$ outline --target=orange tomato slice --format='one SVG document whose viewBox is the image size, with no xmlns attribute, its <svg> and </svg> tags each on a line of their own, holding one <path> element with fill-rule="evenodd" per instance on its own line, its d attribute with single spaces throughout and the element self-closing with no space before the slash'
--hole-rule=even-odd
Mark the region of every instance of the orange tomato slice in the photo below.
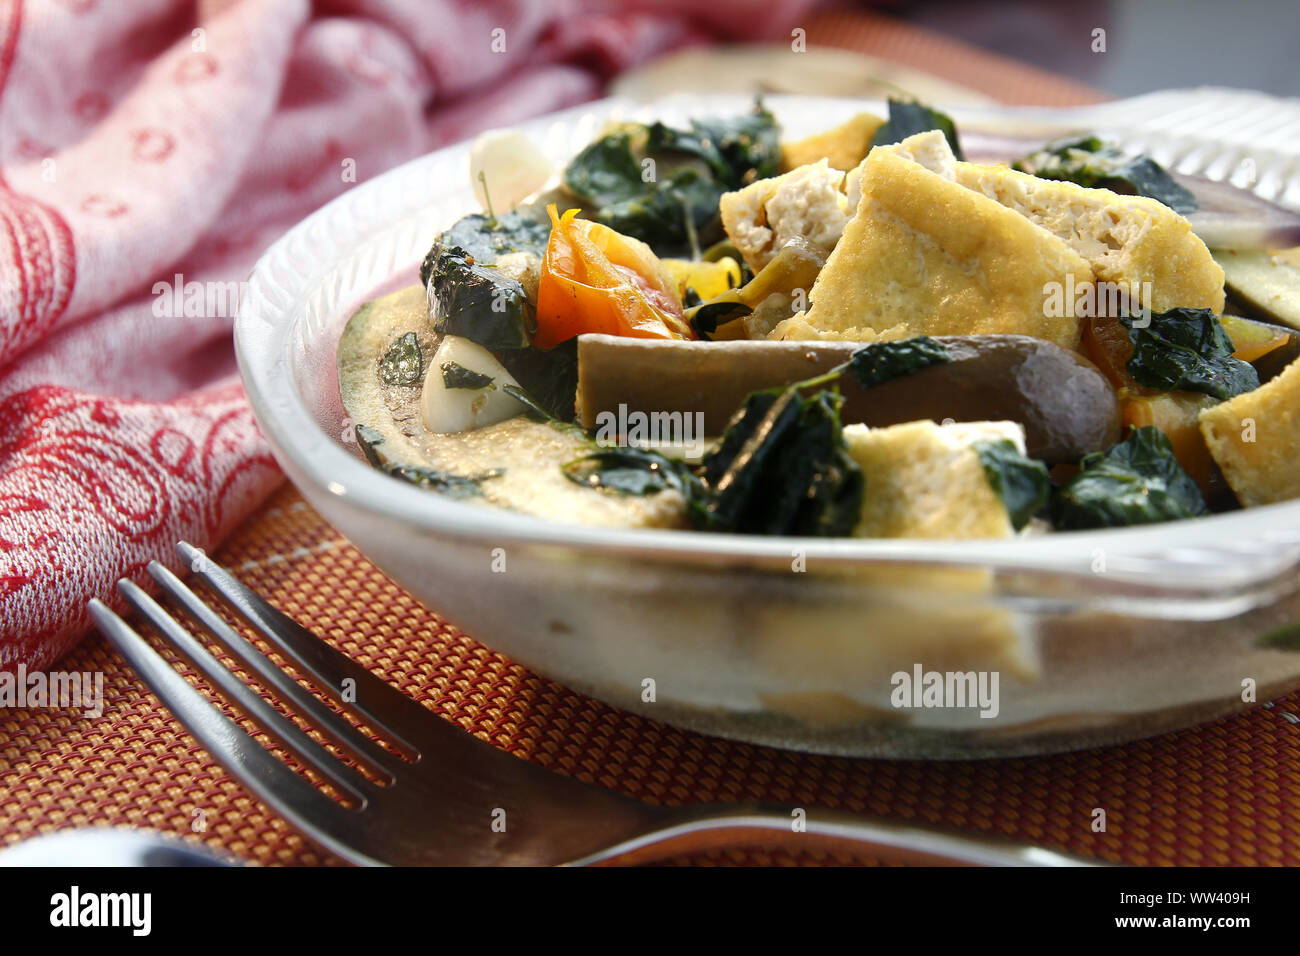
<svg viewBox="0 0 1300 956">
<path fill-rule="evenodd" d="M 663 267 L 648 245 L 595 222 L 576 218 L 576 209 L 557 217 L 556 206 L 550 205 L 548 210 L 552 223 L 538 290 L 537 315 L 538 327 L 532 343 L 545 350 L 582 333 L 591 332 L 641 338 L 692 339 L 696 337 L 685 319 L 675 280 Z"/>
</svg>

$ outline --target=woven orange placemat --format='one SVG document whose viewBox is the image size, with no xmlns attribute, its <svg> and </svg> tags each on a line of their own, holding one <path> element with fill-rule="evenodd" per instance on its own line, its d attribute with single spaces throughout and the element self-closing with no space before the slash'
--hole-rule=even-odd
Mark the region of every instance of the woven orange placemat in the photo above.
<svg viewBox="0 0 1300 956">
<path fill-rule="evenodd" d="M 654 802 L 765 800 L 801 806 L 817 805 L 1002 835 L 1105 860 L 1138 864 L 1300 864 L 1300 695 L 1200 728 L 1124 746 L 1049 757 L 953 763 L 899 762 L 823 757 L 739 744 L 671 728 L 599 703 L 532 674 L 451 627 L 391 582 L 286 485 L 214 557 L 287 612 L 447 720 L 526 760 Z M 105 672 L 105 710 L 100 720 L 60 711 L 0 711 L 0 843 L 61 827 L 127 823 L 185 834 L 259 863 L 333 863 L 255 801 L 200 749 L 96 634 L 60 663 L 60 669 Z M 703 854 L 690 862 L 773 864 L 868 861 L 845 855 L 736 849 Z M 1107 810 L 1107 832 L 1092 833 L 1092 810 Z"/>
<path fill-rule="evenodd" d="M 1107 861 L 1140 864 L 1300 864 L 1300 695 L 1203 727 L 1125 746 L 1050 757 L 958 763 L 895 762 L 823 757 L 739 744 L 682 731 L 611 708 L 532 674 L 451 627 L 391 582 L 334 531 L 290 488 L 284 487 L 213 556 L 280 607 L 438 714 L 523 759 L 657 803 L 754 800 L 836 808 L 1005 836 Z M 0 845 L 63 827 L 128 824 L 175 832 L 260 864 L 336 864 L 255 801 L 198 747 L 97 635 L 92 635 L 57 665 L 64 670 L 104 672 L 105 711 L 97 720 L 57 710 L 0 710 Z M 1083 87 L 882 18 L 833 14 L 809 22 L 808 42 L 834 42 L 969 81 L 969 85 L 1005 101 L 1082 102 L 1099 96 Z M 872 863 L 850 855 L 750 848 L 710 852 L 672 862 L 768 864 Z M 1107 832 L 1092 832 L 1092 810 L 1107 810 Z"/>
</svg>

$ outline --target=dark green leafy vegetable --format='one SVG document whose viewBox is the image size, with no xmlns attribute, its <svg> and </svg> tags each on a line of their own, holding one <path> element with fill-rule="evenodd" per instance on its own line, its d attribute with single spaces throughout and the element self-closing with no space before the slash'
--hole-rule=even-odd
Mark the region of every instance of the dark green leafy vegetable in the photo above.
<svg viewBox="0 0 1300 956">
<path fill-rule="evenodd" d="M 530 252 L 540 257 L 544 255 L 550 232 L 549 223 L 538 221 L 513 211 L 496 218 L 478 214 L 470 214 L 459 220 L 439 237 L 422 262 L 420 273 L 421 282 L 427 287 L 436 267 L 439 256 L 456 248 L 473 258 L 479 266 L 490 266 L 507 253 Z"/>
<path fill-rule="evenodd" d="M 428 286 L 436 331 L 466 337 L 489 349 L 520 349 L 528 347 L 537 326 L 535 307 L 528 299 L 521 283 L 479 263 L 461 247 L 442 249 L 436 244 L 430 255 L 435 263 Z"/>
<path fill-rule="evenodd" d="M 625 494 L 648 494 L 671 488 L 684 494 L 689 522 L 698 530 L 755 534 L 841 536 L 851 533 L 860 515 L 865 480 L 843 441 L 839 412 L 841 398 L 835 390 L 822 389 L 806 398 L 799 389 L 821 382 L 821 378 L 789 387 L 752 393 L 729 425 L 721 440 L 694 470 L 679 461 L 652 451 L 633 449 L 604 450 L 565 465 L 565 475 L 579 484 L 613 489 Z"/>
<path fill-rule="evenodd" d="M 1125 367 L 1139 385 L 1158 390 L 1184 390 L 1208 394 L 1223 400 L 1260 387 L 1258 373 L 1251 364 L 1233 357 L 1234 345 L 1212 310 L 1182 308 L 1151 315 L 1149 325 L 1143 328 L 1138 318 L 1124 314 L 1118 317 L 1133 343 L 1135 351 Z"/>
<path fill-rule="evenodd" d="M 754 311 L 750 306 L 740 302 L 718 302 L 699 306 L 691 317 L 690 322 L 692 328 L 700 338 L 706 339 L 717 331 L 717 327 L 750 314 Z"/>
<path fill-rule="evenodd" d="M 377 468 L 383 468 L 382 460 L 376 450 L 376 446 L 381 445 L 383 441 L 382 433 L 375 429 L 358 423 L 355 427 L 355 434 L 359 445 L 369 464 Z"/>
<path fill-rule="evenodd" d="M 482 481 L 499 476 L 504 473 L 500 468 L 476 476 L 463 476 L 424 467 L 404 465 L 388 465 L 383 468 L 388 474 L 408 482 L 432 489 L 452 497 L 462 498 L 482 495 L 482 490 L 480 485 Z"/>
<path fill-rule="evenodd" d="M 638 134 L 633 129 L 620 129 L 591 142 L 570 161 L 564 172 L 564 181 L 567 188 L 586 202 L 599 207 L 629 199 L 645 192 L 650 184 L 643 179 L 643 169 L 634 152 L 634 140 Z"/>
<path fill-rule="evenodd" d="M 955 157 L 959 160 L 964 160 L 953 120 L 945 114 L 917 102 L 892 99 L 888 101 L 889 119 L 877 131 L 872 140 L 871 146 L 895 144 L 912 135 L 936 129 L 943 133 Z"/>
<path fill-rule="evenodd" d="M 753 111 L 739 117 L 727 119 L 692 119 L 689 130 L 678 130 L 656 122 L 648 128 L 647 150 L 651 155 L 674 152 L 697 156 L 708 165 L 716 180 L 731 189 L 774 175 L 779 171 L 781 155 L 779 126 L 770 112 L 757 103 Z"/>
<path fill-rule="evenodd" d="M 527 390 L 512 384 L 504 384 L 502 390 L 526 406 L 526 410 L 524 414 L 532 420 L 545 423 L 553 421 L 554 417 L 529 394 Z"/>
<path fill-rule="evenodd" d="M 678 129 L 662 124 L 624 126 L 589 144 L 565 167 L 565 187 L 584 202 L 594 219 L 620 232 L 646 242 L 661 254 L 682 252 L 691 248 L 692 230 L 703 243 L 722 238 L 717 206 L 723 193 L 779 171 L 780 153 L 779 128 L 772 114 L 758 104 L 752 112 L 735 118 L 694 120 L 688 129 Z M 680 164 L 683 156 L 699 161 L 698 167 Z"/>
<path fill-rule="evenodd" d="M 494 380 L 492 376 L 468 369 L 457 363 L 448 361 L 440 365 L 443 376 L 444 385 L 448 388 L 457 389 L 480 389 L 485 388 L 492 384 Z"/>
<path fill-rule="evenodd" d="M 841 399 L 837 391 L 822 389 L 806 399 L 795 384 L 783 391 L 771 390 L 751 394 L 715 448 L 703 459 L 701 476 L 711 492 L 710 499 L 692 513 L 693 524 L 702 529 L 757 534 L 837 536 L 849 535 L 860 517 L 864 479 L 843 440 L 839 414 Z"/>
<path fill-rule="evenodd" d="M 574 337 L 548 350 L 532 347 L 520 350 L 502 350 L 496 356 L 538 407 L 549 417 L 565 422 L 571 422 L 575 414 L 575 400 L 578 377 L 577 338 Z"/>
<path fill-rule="evenodd" d="M 423 364 L 420 346 L 415 332 L 407 332 L 398 339 L 385 353 L 380 360 L 378 373 L 381 383 L 386 386 L 411 386 L 419 384 L 422 378 Z"/>
<path fill-rule="evenodd" d="M 848 363 L 848 369 L 865 388 L 921 370 L 929 366 L 950 362 L 951 358 L 947 348 L 941 343 L 927 336 L 919 336 L 910 339 L 870 344 L 853 353 Z"/>
<path fill-rule="evenodd" d="M 641 240 L 659 251 L 683 251 L 690 247 L 690 229 L 710 237 L 718 231 L 719 205 L 724 188 L 693 169 L 681 169 L 660 182 L 647 184 L 643 193 L 601 207 L 593 218 L 618 232 Z"/>
<path fill-rule="evenodd" d="M 1196 517 L 1209 513 L 1199 488 L 1178 463 L 1168 438 L 1158 428 L 1147 426 L 1135 430 L 1129 438 L 1104 452 L 1091 453 L 1082 459 L 1079 473 L 1053 497 L 1051 509 L 1054 527 L 1062 530 L 1127 526 Z"/>
<path fill-rule="evenodd" d="M 978 441 L 974 445 L 990 485 L 1003 502 L 1015 530 L 1020 531 L 1049 500 L 1051 486 L 1046 466 L 1041 462 L 1027 457 L 1018 450 L 1013 442 L 1004 439 L 997 441 Z"/>
<path fill-rule="evenodd" d="M 568 463 L 562 467 L 567 478 L 585 486 L 609 489 L 624 495 L 648 495 L 671 489 L 679 492 L 690 501 L 705 495 L 705 490 L 700 480 L 685 463 L 650 450 L 627 446 L 603 449 Z"/>
<path fill-rule="evenodd" d="M 1094 136 L 1082 136 L 1057 140 L 1014 163 L 1013 168 L 1046 179 L 1070 181 L 1089 188 L 1105 188 L 1120 194 L 1142 196 L 1156 199 L 1182 215 L 1197 211 L 1198 204 L 1194 195 L 1176 181 L 1155 161 L 1144 155 L 1127 157 L 1116 147 Z"/>
</svg>

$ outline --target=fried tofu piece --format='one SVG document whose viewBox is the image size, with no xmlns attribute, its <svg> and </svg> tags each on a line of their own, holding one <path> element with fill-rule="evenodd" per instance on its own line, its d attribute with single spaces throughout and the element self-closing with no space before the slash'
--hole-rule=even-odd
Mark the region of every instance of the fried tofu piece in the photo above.
<svg viewBox="0 0 1300 956">
<path fill-rule="evenodd" d="M 782 171 L 789 171 L 798 167 L 826 160 L 831 168 L 847 171 L 858 165 L 869 151 L 872 139 L 884 122 L 882 118 L 869 113 L 860 113 L 836 127 L 802 139 L 782 144 Z"/>
<path fill-rule="evenodd" d="M 1087 188 L 1068 182 L 1046 180 L 999 165 L 991 166 L 963 162 L 953 164 L 954 181 L 1020 213 L 1068 244 L 1089 263 L 1097 281 L 1116 284 L 1125 290 L 1136 290 L 1141 303 L 1158 313 L 1175 308 L 1207 308 L 1221 314 L 1225 304 L 1224 273 L 1186 219 L 1162 203 L 1146 197 L 1120 195 L 1105 189 Z"/>
<path fill-rule="evenodd" d="M 929 419 L 881 428 L 853 424 L 842 431 L 850 453 L 863 472 L 868 490 L 864 498 L 861 519 L 853 534 L 860 537 L 973 538 L 1006 538 L 1015 532 L 1002 500 L 989 483 L 980 458 L 974 446 L 977 441 L 1009 440 L 1024 453 L 1024 429 L 1016 422 L 980 422 L 939 425 Z"/>
<path fill-rule="evenodd" d="M 1015 210 L 1062 240 L 1088 261 L 1096 279 L 1138 291 L 1140 302 L 1158 313 L 1177 307 L 1209 308 L 1219 314 L 1224 308 L 1224 272 L 1183 217 L 1158 201 L 1144 197 L 1124 196 L 1105 189 L 1086 188 L 1073 183 L 1043 179 L 1000 165 L 986 165 L 957 161 L 939 130 L 914 135 L 890 148 L 935 172 Z"/>
<path fill-rule="evenodd" d="M 1256 389 L 1204 410 L 1198 416 L 1200 430 L 1212 455 L 1242 505 L 1252 507 L 1300 497 L 1300 460 L 1295 453 L 1300 446 L 1300 363 L 1292 363 L 1280 375 Z"/>
<path fill-rule="evenodd" d="M 771 261 L 786 242 L 795 237 L 803 237 L 824 255 L 828 255 L 835 246 L 852 211 L 845 191 L 846 173 L 830 167 L 824 159 L 779 176 L 756 181 L 740 190 L 723 194 L 720 203 L 720 214 L 725 231 L 755 274 Z"/>
<path fill-rule="evenodd" d="M 1071 280 L 1076 288 L 1092 282 L 1092 271 L 1085 259 L 1058 238 L 1019 213 L 920 164 L 911 155 L 938 149 L 928 142 L 874 148 L 861 167 L 861 201 L 811 291 L 810 310 L 778 325 L 771 338 L 826 338 L 865 341 L 897 339 L 918 335 L 1027 334 L 1076 350 L 1081 330 L 1070 300 L 1063 316 L 1049 315 L 1045 305 L 1045 287 Z"/>
</svg>

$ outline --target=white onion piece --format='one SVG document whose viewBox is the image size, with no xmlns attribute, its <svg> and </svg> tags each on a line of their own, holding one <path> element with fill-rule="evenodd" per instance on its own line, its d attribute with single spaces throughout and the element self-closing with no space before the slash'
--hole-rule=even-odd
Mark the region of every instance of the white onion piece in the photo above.
<svg viewBox="0 0 1300 956">
<path fill-rule="evenodd" d="M 545 186 L 554 171 L 554 166 L 529 137 L 521 132 L 508 130 L 490 130 L 478 136 L 471 147 L 470 158 L 470 170 L 473 187 L 484 211 L 488 210 L 488 196 L 484 195 L 483 184 L 480 174 L 485 178 L 493 212 L 500 214 L 513 209 L 529 196 L 537 192 Z"/>
<path fill-rule="evenodd" d="M 519 386 L 517 382 L 490 351 L 469 339 L 445 334 L 427 370 L 421 397 L 421 418 L 426 428 L 435 433 L 457 433 L 487 426 L 518 415 L 525 410 L 524 404 L 503 390 L 506 385 Z M 455 363 L 468 371 L 489 376 L 493 381 L 482 388 L 449 388 L 445 385 L 443 364 Z"/>
</svg>

